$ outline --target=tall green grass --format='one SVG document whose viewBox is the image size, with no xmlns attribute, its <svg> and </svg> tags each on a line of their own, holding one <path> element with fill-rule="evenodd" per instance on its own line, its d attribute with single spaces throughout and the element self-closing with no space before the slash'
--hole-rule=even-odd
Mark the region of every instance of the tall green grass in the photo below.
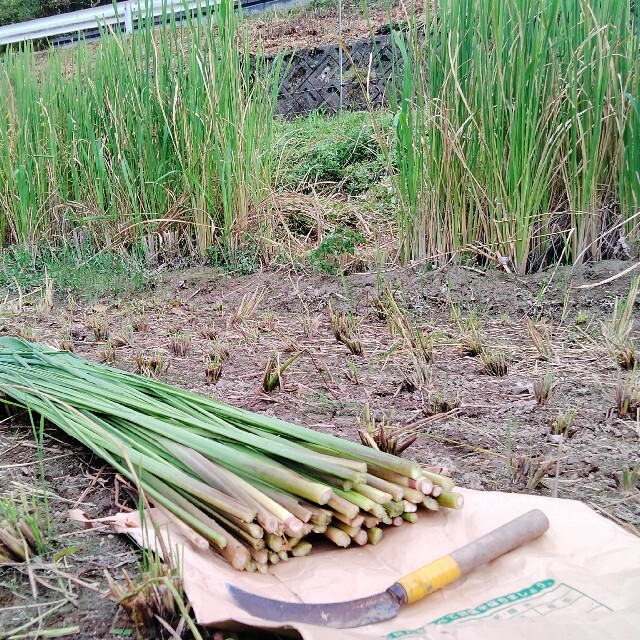
<svg viewBox="0 0 640 640">
<path fill-rule="evenodd" d="M 433 5 L 426 1 L 424 26 L 418 23 L 410 11 L 408 34 L 394 34 L 403 68 L 396 68 L 390 95 L 395 117 L 397 169 L 393 176 L 398 197 L 403 260 L 457 256 L 470 250 L 522 272 L 555 261 L 569 262 L 606 256 L 623 232 L 627 242 L 636 241 L 640 208 L 640 113 L 639 25 L 637 16 L 631 16 L 631 0 L 440 0 Z"/>
<path fill-rule="evenodd" d="M 423 23 L 408 9 L 406 33 L 393 35 L 400 62 L 392 75 L 393 144 L 387 145 L 378 113 L 372 122 L 384 153 L 398 211 L 400 258 L 446 260 L 472 254 L 522 272 L 556 262 L 570 263 L 613 255 L 637 244 L 640 219 L 640 22 L 629 0 L 425 0 Z M 283 187 L 274 164 L 278 159 L 274 117 L 280 73 L 280 63 L 268 64 L 258 51 L 251 55 L 242 15 L 234 13 L 231 0 L 223 0 L 210 19 L 190 18 L 186 24 L 157 30 L 150 22 L 133 36 L 111 35 L 95 46 L 79 46 L 73 53 L 10 51 L 0 60 L 0 244 L 69 244 L 100 249 L 114 245 L 140 248 L 149 257 L 165 248 L 204 253 L 213 244 L 231 259 L 248 235 L 263 238 L 268 248 L 279 217 L 272 212 L 273 191 Z M 339 120 L 335 127 L 336 145 L 329 142 L 295 167 L 287 189 L 299 188 L 305 175 L 336 182 L 344 171 L 345 124 Z M 353 176 L 358 195 L 380 176 L 365 173 Z M 318 168 L 336 169 L 324 178 Z"/>
<path fill-rule="evenodd" d="M 211 17 L 191 17 L 180 27 L 172 14 L 169 28 L 155 29 L 150 19 L 133 36 L 111 35 L 103 38 L 97 48 L 78 46 L 72 57 L 52 51 L 43 56 L 30 50 L 6 53 L 0 64 L 0 247 L 11 242 L 33 245 L 78 235 L 89 238 L 97 249 L 112 245 L 139 246 L 152 255 L 163 244 L 193 243 L 201 251 L 218 242 L 232 251 L 249 228 L 255 234 L 268 233 L 274 113 L 279 80 L 279 63 L 267 65 L 260 51 L 252 56 L 241 14 L 234 12 L 232 0 L 222 0 Z"/>
</svg>

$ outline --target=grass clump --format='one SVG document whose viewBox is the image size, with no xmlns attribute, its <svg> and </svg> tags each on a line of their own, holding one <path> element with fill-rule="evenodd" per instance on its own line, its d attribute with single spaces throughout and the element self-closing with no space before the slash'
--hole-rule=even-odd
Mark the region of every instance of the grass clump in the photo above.
<svg viewBox="0 0 640 640">
<path fill-rule="evenodd" d="M 616 298 L 612 315 L 610 319 L 602 325 L 602 334 L 609 350 L 617 365 L 623 370 L 633 370 L 639 359 L 634 341 L 631 335 L 633 324 L 633 312 L 640 285 L 640 278 L 636 277 L 632 281 L 628 296 L 622 299 Z"/>
<path fill-rule="evenodd" d="M 106 364 L 112 365 L 116 362 L 117 358 L 116 348 L 111 340 L 108 340 L 105 345 L 100 357 L 100 361 Z"/>
<path fill-rule="evenodd" d="M 418 435 L 414 433 L 409 433 L 409 428 L 393 427 L 391 423 L 384 417 L 378 421 L 371 415 L 369 403 L 368 402 L 364 405 L 362 417 L 356 417 L 356 424 L 358 433 L 362 443 L 366 446 L 394 455 L 399 456 L 418 439 Z"/>
<path fill-rule="evenodd" d="M 423 414 L 427 417 L 448 413 L 460 407 L 460 398 L 457 392 L 453 395 L 446 395 L 442 394 L 436 390 L 430 390 L 427 394 L 422 410 Z"/>
<path fill-rule="evenodd" d="M 188 625 L 194 640 L 203 640 L 195 624 L 190 617 L 178 564 L 175 558 L 164 563 L 157 555 L 150 552 L 145 549 L 140 567 L 140 578 L 136 580 L 124 569 L 122 582 L 115 580 L 108 571 L 104 572 L 109 585 L 109 596 L 126 611 L 134 624 L 138 638 L 149 637 L 162 637 L 164 631 L 170 629 L 172 637 L 181 637 L 173 630 Z"/>
<path fill-rule="evenodd" d="M 0 292 L 12 293 L 23 292 L 46 287 L 49 283 L 57 293 L 63 292 L 76 294 L 89 299 L 96 299 L 108 295 L 121 295 L 141 290 L 146 282 L 146 271 L 142 260 L 137 256 L 135 251 L 125 255 L 116 251 L 100 252 L 90 243 L 80 246 L 69 244 L 60 247 L 15 245 L 2 249 L 0 244 Z"/>
<path fill-rule="evenodd" d="M 352 313 L 342 310 L 334 311 L 330 302 L 329 305 L 330 319 L 333 334 L 337 341 L 345 345 L 353 355 L 363 356 L 363 348 L 359 333 L 359 324 L 357 319 Z"/>
<path fill-rule="evenodd" d="M 344 273 L 348 271 L 350 263 L 354 261 L 358 244 L 364 241 L 364 237 L 358 232 L 352 229 L 339 227 L 324 236 L 324 237 L 318 246 L 308 254 L 308 258 L 314 270 L 327 274 Z"/>
<path fill-rule="evenodd" d="M 640 465 L 636 465 L 632 467 L 626 466 L 623 468 L 622 475 L 622 488 L 625 493 L 630 496 L 638 496 L 638 488 L 640 484 Z"/>
<path fill-rule="evenodd" d="M 574 425 L 576 411 L 573 409 L 567 411 L 558 413 L 555 419 L 551 422 L 550 429 L 550 434 L 552 435 L 570 438 L 578 431 Z"/>
<path fill-rule="evenodd" d="M 182 357 L 186 356 L 189 352 L 191 347 L 191 338 L 187 334 L 177 333 L 170 337 L 170 343 L 169 341 L 170 350 L 172 354 L 178 357 Z"/>
<path fill-rule="evenodd" d="M 109 328 L 107 318 L 103 316 L 97 316 L 92 319 L 92 329 L 94 336 L 95 340 L 99 342 L 107 340 L 109 336 Z"/>
<path fill-rule="evenodd" d="M 398 301 L 398 297 L 388 285 L 375 300 L 374 311 L 378 317 L 386 319 L 389 332 L 391 336 L 399 336 L 397 346 L 407 357 L 411 364 L 412 371 L 403 377 L 402 388 L 409 392 L 428 385 L 431 377 L 430 366 L 433 362 L 433 336 L 427 334 L 420 329 L 414 319 L 410 317 L 406 308 Z"/>
<path fill-rule="evenodd" d="M 230 360 L 230 353 L 228 347 L 216 336 L 211 337 L 213 349 L 205 356 L 205 376 L 208 382 L 215 385 L 220 380 L 224 366 Z"/>
<path fill-rule="evenodd" d="M 523 273 L 555 261 L 575 262 L 612 255 L 618 238 L 638 241 L 632 217 L 640 205 L 640 183 L 636 174 L 640 161 L 640 112 L 635 101 L 640 91 L 640 69 L 637 63 L 639 36 L 637 17 L 629 0 L 488 0 L 444 0 L 434 4 L 424 2 L 424 21 L 409 14 L 408 32 L 394 32 L 394 44 L 402 62 L 391 75 L 395 90 L 389 93 L 394 116 L 396 164 L 391 180 L 398 202 L 399 233 L 404 261 L 441 255 L 443 261 L 470 251 L 489 262 Z M 387 146 L 387 160 L 392 163 L 391 149 Z"/>
<path fill-rule="evenodd" d="M 507 375 L 509 362 L 508 357 L 503 352 L 497 351 L 485 351 L 482 356 L 482 366 L 484 371 L 488 374 L 495 377 L 502 377 Z"/>
<path fill-rule="evenodd" d="M 281 361 L 280 353 L 276 352 L 272 358 L 267 363 L 264 374 L 262 384 L 262 389 L 268 393 L 278 388 L 284 389 L 284 380 L 283 375 L 286 369 L 300 356 L 302 352 L 295 353 L 284 361 Z"/>
<path fill-rule="evenodd" d="M 538 404 L 542 406 L 546 405 L 551 399 L 553 394 L 554 380 L 553 372 L 547 372 L 547 373 L 539 377 L 534 381 L 533 386 L 534 396 Z"/>
<path fill-rule="evenodd" d="M 134 358 L 136 373 L 151 378 L 157 378 L 166 368 L 164 353 L 158 351 L 151 354 L 137 353 Z"/>
<path fill-rule="evenodd" d="M 473 357 L 481 355 L 484 349 L 484 343 L 482 335 L 482 326 L 480 316 L 476 313 L 471 313 L 464 323 L 460 322 L 458 324 L 461 332 L 460 345 L 462 353 L 468 356 Z"/>
<path fill-rule="evenodd" d="M 625 379 L 621 377 L 615 389 L 615 407 L 617 415 L 621 418 L 637 419 L 640 412 L 640 380 L 637 374 L 635 373 Z"/>
<path fill-rule="evenodd" d="M 43 554 L 46 550 L 46 527 L 42 517 L 40 505 L 33 498 L 29 500 L 23 492 L 18 496 L 7 494 L 0 499 L 0 563 L 28 561 L 32 554 Z"/>
<path fill-rule="evenodd" d="M 224 361 L 220 354 L 216 352 L 208 355 L 205 360 L 205 375 L 207 382 L 215 385 L 220 379 L 223 371 Z"/>
<path fill-rule="evenodd" d="M 273 127 L 280 63 L 279 59 L 268 66 L 260 51 L 252 57 L 241 14 L 235 11 L 233 0 L 222 0 L 209 17 L 190 17 L 179 27 L 168 8 L 168 27 L 157 31 L 152 16 L 139 21 L 139 30 L 129 35 L 105 34 L 95 51 L 82 44 L 68 57 L 50 50 L 42 70 L 31 47 L 21 51 L 9 50 L 2 60 L 0 76 L 0 203 L 0 247 L 9 241 L 35 245 L 44 238 L 87 237 L 100 249 L 116 243 L 130 247 L 140 243 L 146 256 L 157 256 L 161 247 L 174 246 L 204 252 L 218 240 L 233 253 L 250 227 L 268 235 Z"/>
<path fill-rule="evenodd" d="M 385 161 L 372 124 L 366 113 L 345 113 L 339 116 L 339 127 L 336 129 L 336 119 L 320 113 L 313 114 L 279 125 L 280 136 L 277 149 L 281 159 L 276 178 L 276 187 L 297 191 L 309 189 L 328 190 L 338 189 L 348 196 L 359 196 L 367 191 L 386 174 Z M 377 126 L 387 128 L 390 124 L 390 115 L 378 112 L 375 116 Z"/>
<path fill-rule="evenodd" d="M 529 335 L 535 347 L 539 354 L 540 359 L 548 361 L 553 357 L 553 348 L 551 338 L 551 332 L 548 325 L 544 322 L 535 322 L 529 318 L 527 318 L 526 322 Z"/>
</svg>

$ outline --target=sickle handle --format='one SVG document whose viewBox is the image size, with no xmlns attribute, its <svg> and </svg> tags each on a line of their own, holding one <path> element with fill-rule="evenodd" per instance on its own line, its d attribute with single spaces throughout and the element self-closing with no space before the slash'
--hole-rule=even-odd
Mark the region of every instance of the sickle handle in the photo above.
<svg viewBox="0 0 640 640">
<path fill-rule="evenodd" d="M 454 581 L 460 576 L 468 573 L 480 565 L 487 563 L 540 536 L 549 528 L 549 522 L 544 513 L 536 509 L 530 511 L 449 554 L 434 561 L 400 579 L 390 587 L 389 591 L 395 595 L 402 604 L 409 604 L 419 600 Z"/>
</svg>

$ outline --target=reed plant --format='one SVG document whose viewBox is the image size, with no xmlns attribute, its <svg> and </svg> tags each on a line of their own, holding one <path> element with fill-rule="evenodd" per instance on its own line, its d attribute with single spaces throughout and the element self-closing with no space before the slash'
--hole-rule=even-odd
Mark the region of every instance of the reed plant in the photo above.
<svg viewBox="0 0 640 640">
<path fill-rule="evenodd" d="M 141 247 L 146 254 L 156 252 L 161 244 L 184 245 L 202 251 L 217 242 L 233 252 L 250 225 L 254 234 L 268 233 L 271 155 L 274 113 L 280 74 L 280 62 L 267 63 L 260 50 L 251 52 L 241 12 L 235 12 L 233 0 L 220 0 L 179 24 L 174 13 L 167 14 L 168 28 L 155 30 L 152 18 L 141 18 L 140 29 L 132 35 L 105 33 L 98 48 L 80 44 L 71 55 L 53 51 L 38 54 L 30 47 L 8 51 L 0 61 L 0 218 L 0 247 L 13 241 L 29 246 L 75 236 L 90 239 L 98 249 L 114 244 Z"/>
<path fill-rule="evenodd" d="M 408 10 L 407 31 L 393 34 L 398 61 L 392 76 L 391 106 L 395 114 L 394 187 L 398 197 L 402 260 L 440 258 L 471 251 L 523 273 L 551 262 L 573 262 L 610 256 L 617 241 L 626 249 L 637 237 L 640 202 L 639 158 L 640 134 L 639 121 L 640 69 L 638 63 L 639 25 L 630 0 L 442 0 L 424 3 L 424 21 L 418 21 L 413 6 Z"/>
<path fill-rule="evenodd" d="M 68 352 L 4 336 L 0 340 L 0 404 L 24 409 L 54 424 L 112 465 L 138 489 L 144 507 L 152 500 L 164 521 L 172 521 L 194 546 L 204 552 L 211 545 L 237 569 L 266 572 L 269 566 L 287 558 L 287 550 L 295 556 L 306 555 L 312 549 L 309 541 L 298 547 L 310 533 L 323 534 L 340 546 L 367 544 L 368 537 L 361 527 L 370 515 L 366 529 L 416 511 L 419 505 L 461 508 L 462 495 L 449 493 L 454 480 L 423 469 L 418 463 L 300 426 L 250 412 L 120 370 L 89 363 Z M 18 548 L 11 530 L 5 536 L 0 516 L 0 560 L 9 553 L 5 548 Z M 351 528 L 341 532 L 345 524 Z"/>
</svg>

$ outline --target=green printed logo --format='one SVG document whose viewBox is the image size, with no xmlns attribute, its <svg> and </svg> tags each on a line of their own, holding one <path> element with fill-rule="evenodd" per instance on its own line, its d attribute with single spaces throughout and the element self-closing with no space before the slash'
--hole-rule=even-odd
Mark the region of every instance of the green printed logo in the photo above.
<svg viewBox="0 0 640 640">
<path fill-rule="evenodd" d="M 438 625 L 456 622 L 472 616 L 475 617 L 488 613 L 492 610 L 536 595 L 549 588 L 555 584 L 555 580 L 550 579 L 535 583 L 529 587 L 488 601 L 475 608 L 465 609 L 454 613 L 448 614 L 429 623 Z"/>
<path fill-rule="evenodd" d="M 528 587 L 487 601 L 473 608 L 465 609 L 445 615 L 432 621 L 428 625 L 412 630 L 399 630 L 387 635 L 386 640 L 405 638 L 424 639 L 428 637 L 428 627 L 432 625 L 461 624 L 481 621 L 492 622 L 519 617 L 534 616 L 538 617 L 552 614 L 562 610 L 570 610 L 575 614 L 589 614 L 595 611 L 611 610 L 608 606 L 576 588 L 564 583 L 559 583 L 552 579 L 546 579 L 537 582 Z"/>
</svg>

